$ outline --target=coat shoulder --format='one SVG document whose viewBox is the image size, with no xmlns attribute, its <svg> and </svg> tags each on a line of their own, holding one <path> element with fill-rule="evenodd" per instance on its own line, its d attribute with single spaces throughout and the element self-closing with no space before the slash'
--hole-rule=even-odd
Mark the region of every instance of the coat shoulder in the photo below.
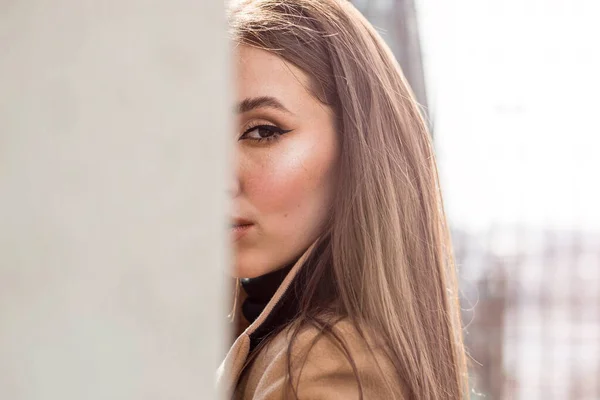
<svg viewBox="0 0 600 400">
<path fill-rule="evenodd" d="M 236 398 L 242 399 L 269 400 L 289 398 L 318 400 L 359 399 L 361 391 L 364 399 L 403 399 L 407 398 L 397 376 L 396 370 L 384 345 L 379 343 L 376 333 L 347 319 L 338 319 L 328 318 L 325 326 L 309 323 L 294 323 L 268 340 L 264 347 L 259 350 L 239 383 Z"/>
</svg>

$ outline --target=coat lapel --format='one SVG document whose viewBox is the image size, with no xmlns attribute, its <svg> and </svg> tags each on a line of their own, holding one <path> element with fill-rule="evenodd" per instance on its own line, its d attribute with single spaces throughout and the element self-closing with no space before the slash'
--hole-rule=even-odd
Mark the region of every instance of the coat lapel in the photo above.
<svg viewBox="0 0 600 400">
<path fill-rule="evenodd" d="M 315 247 L 317 240 L 306 250 L 294 265 L 283 281 L 278 289 L 257 319 L 241 333 L 232 346 L 217 371 L 217 385 L 221 393 L 225 393 L 230 396 L 238 381 L 249 353 L 250 349 L 250 335 L 260 327 L 286 292 L 302 266 Z"/>
</svg>

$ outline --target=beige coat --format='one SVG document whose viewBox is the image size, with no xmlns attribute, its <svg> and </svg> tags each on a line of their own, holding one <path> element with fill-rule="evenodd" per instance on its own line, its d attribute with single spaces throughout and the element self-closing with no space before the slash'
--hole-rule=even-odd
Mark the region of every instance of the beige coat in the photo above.
<svg viewBox="0 0 600 400">
<path fill-rule="evenodd" d="M 217 376 L 218 386 L 236 400 L 264 400 L 295 399 L 286 382 L 288 367 L 287 351 L 290 340 L 291 327 L 274 336 L 259 352 L 250 364 L 244 368 L 249 353 L 250 343 L 250 335 L 262 324 L 277 302 L 287 290 L 310 251 L 311 247 L 294 266 L 262 313 L 255 322 L 242 332 L 234 343 L 220 367 Z M 359 399 L 358 390 L 358 382 L 352 365 L 342 348 L 328 335 L 320 335 L 316 327 L 300 327 L 300 333 L 293 342 L 291 357 L 291 378 L 299 400 L 346 400 Z M 375 345 L 367 330 L 367 341 L 362 339 L 353 323 L 346 319 L 335 324 L 333 330 L 344 340 L 359 377 L 364 399 L 385 400 L 408 399 L 401 385 L 395 378 L 394 369 L 383 347 Z M 388 381 L 397 383 L 389 385 Z"/>
</svg>

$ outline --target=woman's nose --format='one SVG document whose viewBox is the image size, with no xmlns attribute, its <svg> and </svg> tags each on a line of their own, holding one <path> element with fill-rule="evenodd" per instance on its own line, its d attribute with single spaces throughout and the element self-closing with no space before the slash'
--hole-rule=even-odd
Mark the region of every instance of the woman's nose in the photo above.
<svg viewBox="0 0 600 400">
<path fill-rule="evenodd" d="M 228 187 L 228 191 L 229 195 L 233 198 L 238 196 L 240 192 L 240 185 L 239 180 L 237 175 L 237 171 L 234 170 L 232 174 L 231 173 L 230 181 Z"/>
<path fill-rule="evenodd" d="M 228 193 L 231 198 L 236 198 L 240 193 L 241 189 L 241 185 L 240 178 L 241 180 L 240 167 L 240 156 L 236 151 L 232 156 L 232 164 L 233 166 L 229 180 L 228 189 Z"/>
</svg>

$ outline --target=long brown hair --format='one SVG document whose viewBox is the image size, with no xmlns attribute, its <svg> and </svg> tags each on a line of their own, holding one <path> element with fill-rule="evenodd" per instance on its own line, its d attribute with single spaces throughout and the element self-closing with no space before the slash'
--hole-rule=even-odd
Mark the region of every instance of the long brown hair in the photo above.
<svg viewBox="0 0 600 400">
<path fill-rule="evenodd" d="M 457 287 L 449 234 L 441 198 L 437 171 L 431 139 L 414 97 L 390 49 L 364 17 L 347 0 L 243 0 L 233 2 L 229 11 L 230 26 L 236 42 L 270 51 L 305 71 L 312 80 L 311 92 L 318 100 L 332 108 L 336 116 L 340 147 L 338 188 L 332 211 L 332 218 L 309 272 L 303 270 L 305 282 L 301 295 L 299 319 L 318 323 L 317 314 L 329 304 L 336 304 L 336 314 L 351 317 L 360 326 L 366 326 L 385 342 L 400 379 L 413 399 L 460 399 L 466 397 L 466 367 L 458 302 Z"/>
</svg>

